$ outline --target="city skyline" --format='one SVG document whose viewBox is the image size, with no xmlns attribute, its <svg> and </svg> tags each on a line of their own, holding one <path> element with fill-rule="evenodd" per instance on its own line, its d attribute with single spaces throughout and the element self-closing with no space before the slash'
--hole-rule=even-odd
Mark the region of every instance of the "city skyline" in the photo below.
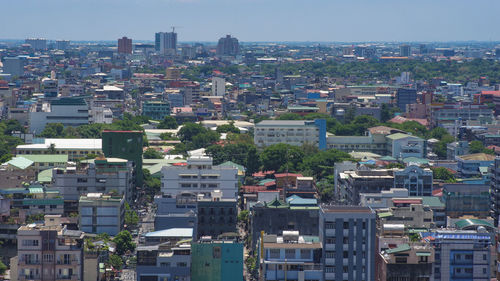
<svg viewBox="0 0 500 281">
<path fill-rule="evenodd" d="M 105 1 L 89 0 L 84 2 L 76 0 L 69 1 L 55 0 L 40 2 L 32 0 L 21 0 L 4 4 L 5 9 L 12 12 L 4 14 L 0 20 L 0 24 L 10 27 L 0 33 L 0 38 L 20 39 L 34 37 L 88 41 L 112 40 L 124 36 L 138 40 L 154 40 L 154 32 L 169 32 L 172 26 L 177 26 L 176 30 L 179 35 L 179 42 L 198 41 L 214 42 L 227 34 L 231 34 L 243 42 L 359 42 L 373 41 L 382 42 L 396 41 L 400 42 L 495 41 L 500 40 L 500 31 L 492 31 L 491 26 L 498 26 L 500 20 L 494 13 L 500 9 L 500 2 L 484 0 L 475 1 L 474 5 L 469 5 L 465 0 L 436 2 L 427 0 L 417 2 L 388 0 L 384 1 L 325 1 L 321 0 L 309 1 L 286 1 L 240 0 L 236 1 L 218 0 L 211 1 L 201 0 L 154 0 L 144 1 L 128 0 L 124 1 L 110 0 Z M 19 14 L 23 14 L 23 21 L 19 22 Z"/>
</svg>

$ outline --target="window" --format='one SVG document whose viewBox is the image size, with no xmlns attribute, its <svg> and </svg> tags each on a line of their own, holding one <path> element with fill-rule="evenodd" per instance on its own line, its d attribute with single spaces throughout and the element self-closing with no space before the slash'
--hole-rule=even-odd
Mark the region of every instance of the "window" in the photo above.
<svg viewBox="0 0 500 281">
<path fill-rule="evenodd" d="M 348 252 L 347 251 L 343 251 L 343 258 L 348 258 Z"/>
<path fill-rule="evenodd" d="M 348 270 L 348 266 L 343 266 L 343 273 L 348 273 L 349 271 Z"/>
<path fill-rule="evenodd" d="M 185 262 L 178 262 L 177 265 L 177 267 L 187 267 L 187 263 Z"/>
<path fill-rule="evenodd" d="M 326 244 L 335 244 L 336 242 L 335 238 L 327 238 L 326 240 Z"/>
<path fill-rule="evenodd" d="M 271 259 L 276 259 L 280 258 L 280 250 L 278 249 L 271 249 L 269 250 L 270 256 Z"/>
<path fill-rule="evenodd" d="M 301 249 L 300 252 L 300 258 L 303 259 L 310 259 L 311 257 L 311 251 L 307 249 Z"/>
<path fill-rule="evenodd" d="M 333 251 L 326 251 L 325 253 L 325 257 L 328 258 L 335 258 L 335 252 Z"/>
<path fill-rule="evenodd" d="M 344 222 L 343 225 L 343 229 L 349 229 L 349 222 Z"/>
<path fill-rule="evenodd" d="M 471 268 L 465 268 L 464 271 L 465 273 L 472 274 L 473 273 L 473 269 Z"/>
<path fill-rule="evenodd" d="M 170 267 L 170 263 L 168 262 L 163 262 L 159 265 L 162 267 Z"/>
<path fill-rule="evenodd" d="M 326 266 L 325 269 L 325 273 L 334 273 L 335 271 L 335 267 L 333 266 Z"/>
<path fill-rule="evenodd" d="M 295 258 L 295 249 L 286 249 L 285 252 L 285 258 L 287 258 L 291 259 Z"/>
<path fill-rule="evenodd" d="M 335 224 L 333 223 L 326 223 L 325 226 L 326 229 L 334 229 L 335 228 Z"/>
<path fill-rule="evenodd" d="M 221 256 L 221 247 L 214 247 L 213 250 L 213 258 L 220 258 Z"/>
</svg>

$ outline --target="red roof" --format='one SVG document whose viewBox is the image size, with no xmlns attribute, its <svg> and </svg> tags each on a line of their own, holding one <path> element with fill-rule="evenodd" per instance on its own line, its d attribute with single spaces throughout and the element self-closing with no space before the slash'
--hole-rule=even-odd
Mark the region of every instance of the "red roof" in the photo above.
<svg viewBox="0 0 500 281">
<path fill-rule="evenodd" d="M 268 189 L 267 188 L 266 186 L 241 186 L 241 189 L 243 193 L 255 193 L 259 191 L 263 191 Z"/>
<path fill-rule="evenodd" d="M 282 173 L 278 174 L 274 174 L 275 178 L 288 177 L 286 176 L 291 177 L 303 177 L 303 175 L 302 174 L 288 173 Z"/>
<path fill-rule="evenodd" d="M 266 187 L 272 186 L 276 184 L 276 181 L 272 180 L 274 181 L 269 181 L 265 183 L 264 184 L 265 188 Z"/>
<path fill-rule="evenodd" d="M 500 96 L 500 91 L 482 91 L 481 94 L 484 95 L 489 95 Z"/>
<path fill-rule="evenodd" d="M 398 204 L 420 204 L 422 203 L 422 199 L 392 199 L 393 203 Z"/>
<path fill-rule="evenodd" d="M 433 196 L 440 197 L 442 196 L 442 193 L 443 189 L 441 188 L 438 189 L 434 190 L 433 189 L 432 194 Z"/>
<path fill-rule="evenodd" d="M 265 177 L 266 175 L 270 175 L 274 174 L 275 171 L 261 171 L 257 172 L 251 175 L 254 177 Z"/>
</svg>

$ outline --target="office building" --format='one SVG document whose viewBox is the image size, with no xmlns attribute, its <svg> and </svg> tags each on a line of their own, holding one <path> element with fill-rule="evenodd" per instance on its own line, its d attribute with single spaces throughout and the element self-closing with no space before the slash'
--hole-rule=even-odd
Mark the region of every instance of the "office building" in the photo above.
<svg viewBox="0 0 500 281">
<path fill-rule="evenodd" d="M 79 229 L 87 233 L 99 234 L 104 233 L 114 236 L 120 232 L 124 225 L 125 210 L 124 205 L 125 200 L 123 195 L 118 196 L 110 195 L 106 195 L 102 193 L 89 193 L 79 197 Z"/>
<path fill-rule="evenodd" d="M 292 145 L 301 146 L 304 144 L 309 144 L 317 146 L 321 150 L 326 149 L 326 122 L 323 118 L 310 121 L 306 120 L 265 120 L 258 123 L 255 126 L 254 142 L 256 146 L 260 148 L 279 143 L 284 143 Z"/>
<path fill-rule="evenodd" d="M 142 114 L 143 116 L 147 116 L 154 120 L 163 120 L 165 117 L 170 115 L 170 103 L 167 101 L 144 101 L 142 105 Z"/>
<path fill-rule="evenodd" d="M 47 40 L 43 38 L 27 38 L 29 39 L 25 39 L 25 44 L 29 44 L 33 50 L 47 50 Z"/>
<path fill-rule="evenodd" d="M 132 39 L 125 37 L 121 37 L 123 38 L 118 39 L 118 53 L 123 54 L 131 54 L 132 52 Z"/>
<path fill-rule="evenodd" d="M 347 204 L 358 205 L 360 202 L 360 193 L 379 193 L 383 191 L 389 191 L 394 185 L 394 179 L 393 170 L 387 169 L 373 169 L 369 170 L 356 169 L 352 170 L 346 170 L 338 174 L 336 196 L 337 194 L 338 199 Z"/>
<path fill-rule="evenodd" d="M 101 139 L 55 139 L 45 138 L 42 143 L 18 145 L 16 148 L 16 156 L 31 155 L 48 155 L 54 152 L 49 151 L 52 147 L 56 154 L 61 154 L 68 155 L 68 161 L 74 161 L 78 159 L 87 157 L 89 155 L 98 155 L 102 153 L 102 143 Z"/>
<path fill-rule="evenodd" d="M 417 93 L 416 89 L 408 88 L 398 88 L 396 94 L 396 104 L 400 109 L 403 112 L 407 112 L 407 105 L 413 104 L 417 103 Z"/>
<path fill-rule="evenodd" d="M 197 237 L 197 195 L 193 193 L 184 192 L 175 196 L 167 195 L 161 195 L 155 196 L 154 201 L 157 207 L 157 210 L 154 219 L 154 229 L 158 231 L 170 228 L 191 228 L 193 231 L 193 237 Z"/>
<path fill-rule="evenodd" d="M 18 56 L 19 57 L 4 57 L 2 61 L 3 67 L 3 73 L 6 74 L 11 74 L 12 76 L 16 76 L 20 77 L 24 75 L 24 68 L 26 64 L 26 58 Z"/>
<path fill-rule="evenodd" d="M 136 269 L 137 281 L 168 281 L 172 280 L 183 281 L 189 281 L 191 274 L 191 245 L 189 241 L 181 241 L 174 243 L 166 242 L 158 245 L 146 246 L 141 246 L 137 247 L 137 265 Z"/>
<path fill-rule="evenodd" d="M 319 233 L 320 242 L 323 246 L 322 259 L 324 280 L 375 280 L 375 255 L 376 219 L 375 212 L 369 208 L 357 206 L 322 206 L 320 210 Z"/>
<path fill-rule="evenodd" d="M 191 258 L 191 281 L 233 281 L 243 279 L 243 243 L 238 242 L 235 240 L 213 240 L 209 237 L 204 237 L 196 243 L 192 243 L 191 248 L 192 257 Z"/>
<path fill-rule="evenodd" d="M 491 201 L 490 205 L 491 209 L 491 216 L 494 220 L 495 227 L 497 226 L 500 218 L 500 158 L 496 157 L 493 165 L 489 169 L 491 177 L 491 184 L 490 188 L 491 192 Z"/>
<path fill-rule="evenodd" d="M 491 249 L 493 241 L 490 234 L 483 229 L 479 230 L 438 230 L 431 232 L 421 232 L 420 237 L 428 240 L 434 248 L 435 254 L 435 261 L 433 264 L 433 280 L 490 280 L 491 276 Z"/>
<path fill-rule="evenodd" d="M 421 228 L 430 229 L 435 227 L 433 220 L 433 210 L 428 206 L 422 204 L 423 200 L 420 198 L 393 198 L 391 201 L 392 207 L 385 209 L 379 209 L 377 213 L 378 215 L 380 224 L 402 224 L 408 228 Z"/>
<path fill-rule="evenodd" d="M 213 77 L 212 80 L 212 96 L 219 96 L 224 97 L 225 95 L 225 79 L 220 77 Z"/>
<path fill-rule="evenodd" d="M 260 280 L 323 280 L 323 274 L 321 260 L 322 246 L 317 236 L 301 236 L 298 231 L 283 231 L 282 236 L 264 234 L 260 237 L 260 241 L 258 246 L 259 264 L 260 262 L 259 271 Z"/>
<path fill-rule="evenodd" d="M 102 148 L 103 152 L 106 157 L 111 157 L 122 158 L 133 162 L 134 169 L 134 173 L 133 177 L 135 186 L 142 186 L 143 180 L 142 161 L 143 135 L 143 131 L 102 131 Z"/>
<path fill-rule="evenodd" d="M 205 236 L 217 237 L 222 234 L 227 233 L 237 233 L 236 223 L 237 225 L 237 200 L 234 198 L 222 198 L 222 193 L 217 190 L 211 192 L 211 198 L 202 198 L 198 199 L 197 204 L 198 221 L 197 232 L 198 239 Z"/>
<path fill-rule="evenodd" d="M 233 37 L 230 36 L 232 35 L 226 35 L 226 37 L 224 37 L 220 38 L 218 42 L 216 54 L 219 56 L 234 56 L 238 55 L 240 51 L 238 39 Z"/>
<path fill-rule="evenodd" d="M 11 280 L 38 280 L 42 281 L 71 280 L 83 280 L 84 269 L 83 266 L 83 233 L 80 231 L 68 230 L 66 226 L 61 225 L 60 216 L 50 216 L 46 215 L 44 224 L 31 224 L 20 227 L 17 232 L 17 257 L 11 259 L 11 267 L 15 269 L 11 271 Z"/>
<path fill-rule="evenodd" d="M 168 80 L 180 80 L 181 78 L 181 69 L 176 67 L 167 67 L 166 72 L 166 76 L 164 77 Z"/>
<path fill-rule="evenodd" d="M 411 55 L 411 47 L 412 46 L 404 44 L 406 45 L 400 45 L 400 56 L 403 57 L 410 57 Z"/>
<path fill-rule="evenodd" d="M 61 50 L 66 50 L 70 48 L 70 41 L 68 40 L 56 40 L 56 49 Z"/>
<path fill-rule="evenodd" d="M 404 188 L 408 190 L 410 196 L 431 196 L 433 188 L 433 172 L 428 168 L 421 168 L 415 165 L 408 165 L 405 169 L 394 172 L 394 188 Z"/>
<path fill-rule="evenodd" d="M 459 218 L 463 216 L 472 216 L 480 218 L 486 218 L 490 216 L 490 200 L 491 196 L 489 192 L 490 186 L 489 184 L 478 184 L 456 183 L 447 183 L 443 185 L 443 193 L 442 200 L 444 201 L 445 205 L 446 216 L 453 218 Z M 497 221 L 499 217 L 495 217 L 494 220 Z"/>
<path fill-rule="evenodd" d="M 174 55 L 176 54 L 177 44 L 177 33 L 173 32 L 159 32 L 155 34 L 155 50 L 161 54 L 166 55 Z"/>
<path fill-rule="evenodd" d="M 49 103 L 38 104 L 30 113 L 29 118 L 29 128 L 31 133 L 40 134 L 48 123 L 60 123 L 66 127 L 68 126 L 77 127 L 81 125 L 89 125 L 89 109 L 85 100 L 81 98 L 61 98 L 53 100 Z"/>
<path fill-rule="evenodd" d="M 168 194 L 175 196 L 184 192 L 191 192 L 197 194 L 201 194 L 205 197 L 210 198 L 213 190 L 219 190 L 222 194 L 222 199 L 233 199 L 237 197 L 238 187 L 238 169 L 232 167 L 218 166 L 213 166 L 213 158 L 205 156 L 192 156 L 187 159 L 187 166 L 164 166 L 161 171 L 162 175 L 162 183 L 161 190 L 163 194 Z"/>
</svg>

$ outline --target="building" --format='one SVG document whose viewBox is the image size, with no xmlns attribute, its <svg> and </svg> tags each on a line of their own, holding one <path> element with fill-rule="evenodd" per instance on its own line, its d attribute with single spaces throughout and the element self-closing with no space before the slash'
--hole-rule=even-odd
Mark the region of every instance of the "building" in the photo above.
<svg viewBox="0 0 500 281">
<path fill-rule="evenodd" d="M 238 211 L 237 206 L 237 198 L 222 198 L 222 193 L 217 190 L 211 192 L 210 198 L 200 198 L 197 202 L 198 223 L 197 230 L 197 235 L 199 239 L 204 236 L 218 237 L 220 235 L 226 233 L 236 233 L 237 215 Z"/>
<path fill-rule="evenodd" d="M 197 194 L 201 194 L 205 197 L 210 198 L 213 190 L 220 190 L 223 199 L 233 199 L 237 197 L 238 187 L 238 168 L 219 166 L 213 166 L 213 158 L 205 156 L 192 156 L 187 159 L 187 166 L 164 166 L 162 169 L 162 183 L 161 190 L 163 194 L 168 194 L 175 196 L 184 192 L 191 192 Z"/>
<path fill-rule="evenodd" d="M 402 160 L 409 157 L 424 158 L 426 155 L 426 142 L 424 139 L 414 136 L 406 134 L 400 133 L 390 135 L 386 136 L 387 142 L 387 149 L 388 155 L 394 158 Z"/>
<path fill-rule="evenodd" d="M 197 195 L 193 193 L 184 192 L 175 196 L 167 195 L 161 195 L 155 196 L 154 201 L 157 206 L 157 210 L 154 219 L 154 227 L 156 231 L 158 231 L 170 228 L 189 228 L 193 229 L 193 237 L 197 237 Z"/>
<path fill-rule="evenodd" d="M 133 177 L 135 186 L 142 186 L 143 180 L 142 162 L 143 144 L 143 131 L 102 131 L 102 151 L 106 157 L 111 157 L 122 158 L 133 162 L 134 169 L 134 173 Z"/>
<path fill-rule="evenodd" d="M 377 213 L 378 215 L 380 224 L 402 224 L 408 228 L 430 229 L 435 227 L 433 220 L 433 210 L 428 206 L 423 205 L 423 200 L 420 198 L 393 198 L 391 201 L 392 207 L 385 209 L 379 209 Z"/>
<path fill-rule="evenodd" d="M 172 280 L 183 281 L 189 281 L 191 274 L 191 246 L 190 241 L 180 241 L 175 243 L 166 242 L 158 245 L 146 246 L 141 246 L 137 247 L 137 265 L 135 271 L 136 271 L 137 281 L 168 281 Z"/>
<path fill-rule="evenodd" d="M 12 168 L 17 168 L 23 170 L 34 170 L 37 174 L 43 170 L 55 168 L 65 168 L 67 164 L 68 160 L 68 155 L 53 154 L 41 155 L 26 155 L 18 156 L 5 163 Z"/>
<path fill-rule="evenodd" d="M 65 169 L 53 169 L 52 175 L 53 181 L 52 186 L 60 190 L 61 196 L 65 201 L 65 213 L 78 212 L 78 202 L 81 195 L 92 193 L 108 193 L 115 192 L 122 196 L 125 196 L 125 200 L 132 202 L 134 192 L 133 187 L 133 167 L 131 162 L 124 159 L 114 158 L 103 158 L 99 157 L 94 160 L 83 161 L 75 167 L 68 167 Z"/>
<path fill-rule="evenodd" d="M 102 143 L 101 139 L 55 139 L 45 138 L 42 143 L 38 143 L 21 145 L 16 146 L 16 155 L 19 156 L 28 155 L 53 154 L 51 153 L 68 155 L 68 161 L 74 161 L 78 159 L 87 157 L 89 155 L 98 155 L 102 153 Z"/>
<path fill-rule="evenodd" d="M 265 234 L 261 235 L 258 247 L 259 263 L 260 263 L 259 270 L 260 280 L 323 280 L 323 274 L 321 260 L 322 246 L 317 236 L 301 236 L 298 231 L 283 231 L 282 236 Z"/>
<path fill-rule="evenodd" d="M 457 172 L 464 177 L 480 177 L 487 173 L 489 166 L 493 164 L 496 156 L 483 153 L 475 153 L 477 154 L 472 154 L 457 156 L 456 157 L 458 168 Z"/>
<path fill-rule="evenodd" d="M 336 194 L 339 200 L 347 204 L 358 205 L 360 202 L 360 193 L 379 193 L 385 190 L 387 191 L 394 187 L 394 179 L 393 170 L 387 169 L 370 170 L 366 169 L 358 169 L 354 170 L 348 170 L 339 173 L 336 186 Z"/>
<path fill-rule="evenodd" d="M 154 120 L 163 120 L 166 116 L 170 116 L 170 103 L 167 101 L 144 101 L 142 105 L 142 114 L 143 116 L 147 116 Z"/>
<path fill-rule="evenodd" d="M 181 78 L 181 69 L 176 67 L 168 67 L 166 70 L 166 74 L 165 78 L 168 80 L 180 80 Z"/>
<path fill-rule="evenodd" d="M 411 55 L 411 46 L 409 45 L 400 45 L 400 57 L 410 57 Z"/>
<path fill-rule="evenodd" d="M 84 269 L 83 266 L 83 233 L 80 231 L 68 230 L 66 226 L 61 226 L 60 216 L 45 216 L 45 224 L 30 224 L 19 228 L 17 232 L 17 257 L 11 259 L 11 265 L 17 265 L 17 270 L 11 271 L 11 280 L 50 280 L 54 281 L 59 280 L 83 280 Z"/>
<path fill-rule="evenodd" d="M 243 269 L 243 243 L 238 242 L 235 240 L 213 240 L 209 237 L 204 237 L 196 243 L 192 243 L 191 247 L 192 251 L 191 262 L 191 281 L 232 281 L 243 280 L 244 276 Z"/>
<path fill-rule="evenodd" d="M 123 38 L 118 39 L 118 53 L 123 54 L 131 54 L 132 52 L 132 39 L 130 39 L 126 37 L 121 37 Z"/>
<path fill-rule="evenodd" d="M 447 159 L 450 160 L 455 160 L 457 156 L 465 155 L 469 154 L 469 143 L 466 141 L 456 141 L 458 142 L 454 142 L 447 144 Z"/>
<path fill-rule="evenodd" d="M 66 127 L 68 126 L 77 127 L 81 125 L 89 125 L 89 108 L 85 100 L 81 98 L 61 98 L 50 101 L 50 104 L 41 104 L 41 107 L 37 107 L 32 110 L 29 115 L 29 128 L 31 133 L 40 134 L 48 123 L 60 123 Z"/>
<path fill-rule="evenodd" d="M 319 235 L 320 241 L 323 246 L 322 259 L 324 280 L 375 280 L 375 253 L 376 219 L 375 212 L 369 208 L 357 206 L 325 206 L 320 208 Z"/>
<path fill-rule="evenodd" d="M 320 149 L 326 149 L 326 121 L 323 119 L 317 119 L 312 121 L 302 120 L 265 120 L 260 122 L 255 125 L 254 143 L 260 148 L 275 144 L 282 143 L 299 146 L 306 144 L 311 144 L 316 146 Z"/>
<path fill-rule="evenodd" d="M 407 105 L 413 104 L 417 103 L 417 93 L 416 89 L 406 88 L 399 88 L 397 89 L 396 98 L 396 103 L 402 112 L 407 112 Z"/>
<path fill-rule="evenodd" d="M 433 172 L 428 168 L 421 168 L 415 165 L 410 165 L 405 168 L 405 169 L 394 172 L 394 188 L 404 188 L 408 190 L 410 196 L 431 196 L 433 188 Z"/>
<path fill-rule="evenodd" d="M 114 236 L 120 232 L 124 225 L 125 210 L 124 205 L 125 200 L 123 195 L 119 196 L 105 195 L 102 193 L 89 193 L 86 195 L 80 196 L 79 203 L 79 229 L 87 233 L 92 233 L 97 234 L 106 233 L 112 236 Z"/>
<path fill-rule="evenodd" d="M 56 40 L 56 49 L 59 50 L 66 50 L 70 48 L 70 41 L 68 40 Z"/>
<path fill-rule="evenodd" d="M 463 125 L 467 125 L 466 122 L 470 120 L 482 122 L 491 122 L 493 119 L 493 109 L 485 104 L 469 104 L 462 103 L 458 104 L 432 104 L 430 107 L 430 119 L 432 127 L 437 126 L 443 127 L 449 131 L 451 135 L 457 135 L 456 128 Z"/>
<path fill-rule="evenodd" d="M 491 264 L 491 248 L 493 242 L 489 233 L 483 230 L 438 230 L 431 232 L 421 232 L 420 237 L 430 242 L 434 248 L 435 254 L 435 260 L 433 264 L 433 280 L 490 280 L 491 276 L 490 268 Z"/>
<path fill-rule="evenodd" d="M 226 35 L 226 37 L 224 37 L 220 38 L 218 42 L 216 54 L 219 56 L 234 56 L 238 55 L 240 51 L 238 39 L 233 37 L 230 36 L 232 35 Z"/>
<path fill-rule="evenodd" d="M 99 96 L 109 100 L 118 100 L 113 102 L 119 102 L 121 105 L 125 97 L 124 90 L 115 86 L 105 85 L 100 89 L 96 89 L 95 91 L 97 96 Z"/>
<path fill-rule="evenodd" d="M 392 188 L 388 190 L 382 190 L 381 192 L 373 193 L 359 193 L 360 201 L 360 206 L 369 207 L 373 209 L 387 208 L 391 206 L 392 198 L 408 198 L 408 190 L 404 188 Z"/>
<path fill-rule="evenodd" d="M 219 96 L 224 97 L 225 95 L 225 79 L 220 77 L 213 77 L 212 80 L 212 96 Z"/>
<path fill-rule="evenodd" d="M 155 34 L 155 50 L 164 55 L 175 55 L 177 47 L 177 33 L 173 32 L 159 32 Z"/>
<path fill-rule="evenodd" d="M 27 38 L 29 39 L 25 39 L 25 44 L 29 44 L 33 50 L 47 50 L 47 40 L 43 38 Z"/>
<path fill-rule="evenodd" d="M 489 169 L 491 177 L 490 185 L 491 199 L 490 205 L 491 211 L 491 215 L 494 220 L 495 226 L 498 226 L 499 221 L 500 217 L 500 158 L 496 157 L 493 165 Z"/>
<path fill-rule="evenodd" d="M 27 58 L 18 56 L 19 57 L 4 57 L 2 61 L 3 67 L 3 73 L 6 74 L 11 74 L 12 76 L 16 76 L 20 77 L 24 75 L 24 68 L 26 64 L 26 59 Z"/>
<path fill-rule="evenodd" d="M 472 216 L 480 218 L 486 218 L 490 216 L 490 201 L 491 196 L 489 192 L 490 185 L 486 184 L 477 184 L 455 183 L 448 183 L 443 185 L 443 193 L 442 200 L 444 201 L 445 205 L 446 216 L 453 218 L 459 218 L 463 216 Z M 497 221 L 499 217 L 495 217 L 494 220 Z"/>
</svg>

